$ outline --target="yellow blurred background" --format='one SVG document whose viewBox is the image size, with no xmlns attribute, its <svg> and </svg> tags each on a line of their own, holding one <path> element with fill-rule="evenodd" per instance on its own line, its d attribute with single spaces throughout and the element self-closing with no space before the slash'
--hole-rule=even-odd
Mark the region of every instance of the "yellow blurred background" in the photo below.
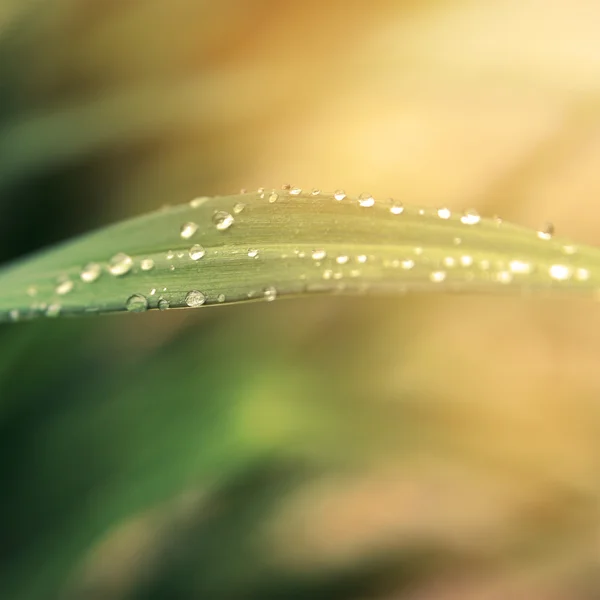
<svg viewBox="0 0 600 600">
<path fill-rule="evenodd" d="M 7 533 L 0 557 L 0 598 L 134 599 L 361 598 L 425 600 L 587 600 L 600 597 L 600 315 L 597 304 L 581 300 L 414 295 L 405 298 L 303 299 L 248 306 L 49 324 L 24 324 L 1 330 L 0 415 L 4 438 L 1 474 Z M 0 257 L 7 260 L 100 225 L 194 197 L 286 184 L 395 197 L 406 203 L 468 208 L 533 227 L 552 220 L 559 234 L 597 245 L 600 227 L 600 3 L 593 0 L 286 1 L 261 0 L 4 0 L 0 13 Z M 104 467 L 82 487 L 77 482 L 95 461 Z M 34 513 L 45 528 L 24 526 Z"/>
</svg>

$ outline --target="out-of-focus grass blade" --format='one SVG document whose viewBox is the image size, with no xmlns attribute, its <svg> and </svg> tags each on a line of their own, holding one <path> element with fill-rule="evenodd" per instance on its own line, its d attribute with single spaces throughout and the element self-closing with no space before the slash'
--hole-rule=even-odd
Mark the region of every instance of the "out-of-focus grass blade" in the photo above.
<svg viewBox="0 0 600 600">
<path fill-rule="evenodd" d="M 0 321 L 15 320 L 34 317 L 192 307 L 315 293 L 407 292 L 417 290 L 542 292 L 552 290 L 591 292 L 600 287 L 600 250 L 554 238 L 551 230 L 537 232 L 493 219 L 483 219 L 473 211 L 453 215 L 449 210 L 407 206 L 390 199 L 382 201 L 365 194 L 354 198 L 340 191 L 333 193 L 307 192 L 288 186 L 281 190 L 266 190 L 229 196 L 194 199 L 188 204 L 164 208 L 151 214 L 121 222 L 0 270 Z"/>
</svg>

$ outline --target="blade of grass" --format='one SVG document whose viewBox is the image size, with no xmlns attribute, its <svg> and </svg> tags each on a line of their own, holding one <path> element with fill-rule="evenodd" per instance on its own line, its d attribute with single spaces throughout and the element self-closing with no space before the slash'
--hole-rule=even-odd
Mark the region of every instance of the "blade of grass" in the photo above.
<svg viewBox="0 0 600 600">
<path fill-rule="evenodd" d="M 579 245 L 554 237 L 551 230 L 538 232 L 494 219 L 484 219 L 471 210 L 458 215 L 446 210 L 403 205 L 390 199 L 381 202 L 366 194 L 356 197 L 339 192 L 329 194 L 286 186 L 280 191 L 263 190 L 237 195 L 198 199 L 116 224 L 0 269 L 0 321 L 16 320 L 36 317 L 190 307 L 317 293 L 394 293 L 421 291 L 544 293 L 562 291 L 592 294 L 600 287 L 600 249 Z"/>
</svg>

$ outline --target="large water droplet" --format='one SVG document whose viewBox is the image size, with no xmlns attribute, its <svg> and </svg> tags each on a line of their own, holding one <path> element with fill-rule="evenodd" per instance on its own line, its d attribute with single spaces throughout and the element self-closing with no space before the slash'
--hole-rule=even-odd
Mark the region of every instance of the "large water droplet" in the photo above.
<svg viewBox="0 0 600 600">
<path fill-rule="evenodd" d="M 372 195 L 368 194 L 361 194 L 358 198 L 359 205 L 362 207 L 371 207 L 375 204 L 375 200 Z"/>
<path fill-rule="evenodd" d="M 390 208 L 390 213 L 395 215 L 399 215 L 403 213 L 404 211 L 404 207 L 402 203 L 398 201 L 391 200 L 392 204 Z"/>
<path fill-rule="evenodd" d="M 474 225 L 480 222 L 481 218 L 479 214 L 475 210 L 471 209 L 466 211 L 465 211 L 463 215 L 460 220 L 463 224 L 470 225 Z"/>
<path fill-rule="evenodd" d="M 346 194 L 344 190 L 336 190 L 334 193 L 334 199 L 338 201 L 341 201 L 345 199 L 346 198 Z"/>
<path fill-rule="evenodd" d="M 97 263 L 88 263 L 83 269 L 80 275 L 80 277 L 83 282 L 90 283 L 96 281 L 100 277 L 101 273 L 101 266 Z"/>
<path fill-rule="evenodd" d="M 129 312 L 145 312 L 148 308 L 148 301 L 146 297 L 140 294 L 134 294 L 127 299 L 126 303 L 126 307 Z"/>
<path fill-rule="evenodd" d="M 186 222 L 181 226 L 180 230 L 180 234 L 181 238 L 185 239 L 189 239 L 196 233 L 198 229 L 198 225 L 193 222 Z"/>
<path fill-rule="evenodd" d="M 56 294 L 60 295 L 64 295 L 67 294 L 72 291 L 74 283 L 69 279 L 65 279 L 58 284 L 55 290 Z"/>
<path fill-rule="evenodd" d="M 268 287 L 263 290 L 264 298 L 268 301 L 273 301 L 276 299 L 277 295 L 277 291 L 275 287 L 271 286 Z"/>
<path fill-rule="evenodd" d="M 538 239 L 539 238 L 543 240 L 550 240 L 554 234 L 555 230 L 554 225 L 549 222 L 544 225 L 544 228 L 537 232 Z"/>
<path fill-rule="evenodd" d="M 197 244 L 193 246 L 192 246 L 189 251 L 189 255 L 192 260 L 196 261 L 204 257 L 206 253 L 204 248 L 201 245 Z"/>
<path fill-rule="evenodd" d="M 133 261 L 131 257 L 123 253 L 118 253 L 112 257 L 109 261 L 109 272 L 113 275 L 117 276 L 121 276 L 127 274 L 131 269 L 133 265 Z"/>
<path fill-rule="evenodd" d="M 143 272 L 144 271 L 149 271 L 153 269 L 155 265 L 154 261 L 151 258 L 141 259 L 140 266 Z"/>
<path fill-rule="evenodd" d="M 229 229 L 233 225 L 234 221 L 234 217 L 229 213 L 225 211 L 217 211 L 213 216 L 213 222 L 217 230 L 223 231 Z"/>
<path fill-rule="evenodd" d="M 188 307 L 198 307 L 204 304 L 206 300 L 205 296 L 201 291 L 195 290 L 191 290 L 193 291 L 188 292 L 185 298 L 185 301 Z"/>
</svg>

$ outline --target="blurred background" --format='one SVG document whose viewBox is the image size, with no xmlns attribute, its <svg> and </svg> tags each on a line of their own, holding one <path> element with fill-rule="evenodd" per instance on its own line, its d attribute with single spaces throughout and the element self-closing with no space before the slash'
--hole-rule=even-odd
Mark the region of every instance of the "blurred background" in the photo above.
<svg viewBox="0 0 600 600">
<path fill-rule="evenodd" d="M 587 301 L 416 295 L 403 298 L 312 298 L 194 311 L 24 323 L 0 327 L 0 598 L 10 600 L 309 600 L 505 600 L 589 600 L 600 598 L 600 312 Z M 96 227 L 194 197 L 285 184 L 395 196 L 403 202 L 471 208 L 533 227 L 552 220 L 559 234 L 597 245 L 600 231 L 600 4 L 595 0 L 303 0 L 2 0 L 0 7 L 0 260 L 4 262 Z"/>
</svg>

